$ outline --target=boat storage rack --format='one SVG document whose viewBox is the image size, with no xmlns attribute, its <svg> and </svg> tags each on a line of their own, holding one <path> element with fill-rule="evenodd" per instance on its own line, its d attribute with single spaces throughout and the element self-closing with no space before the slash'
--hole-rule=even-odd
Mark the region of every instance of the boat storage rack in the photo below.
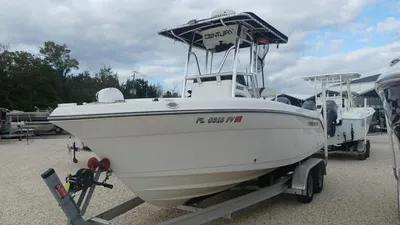
<svg viewBox="0 0 400 225">
<path fill-rule="evenodd" d="M 315 157 L 311 157 L 293 165 L 291 170 L 270 183 L 269 185 L 264 187 L 239 185 L 231 189 L 244 190 L 250 188 L 252 192 L 234 198 L 205 208 L 201 208 L 185 205 L 177 207 L 178 208 L 192 212 L 178 217 L 171 220 L 160 223 L 161 225 L 203 224 L 222 217 L 231 218 L 232 213 L 271 198 L 282 193 L 295 194 L 299 202 L 308 203 L 312 201 L 314 193 L 318 193 L 322 191 L 323 185 L 323 179 L 326 174 L 326 160 Z M 99 161 L 93 156 L 88 162 L 88 168 L 80 168 L 75 175 L 69 175 L 64 186 L 53 168 L 49 169 L 43 173 L 41 175 L 50 190 L 62 209 L 68 220 L 68 225 L 117 225 L 111 220 L 122 214 L 144 203 L 144 201 L 138 197 L 134 197 L 128 200 L 94 216 L 84 216 L 96 186 L 102 186 L 108 188 L 113 188 L 112 184 L 107 184 L 106 181 L 111 174 L 110 161 L 106 158 Z M 102 182 L 98 181 L 102 172 L 106 172 L 106 179 Z M 80 191 L 78 202 L 71 196 Z"/>
</svg>

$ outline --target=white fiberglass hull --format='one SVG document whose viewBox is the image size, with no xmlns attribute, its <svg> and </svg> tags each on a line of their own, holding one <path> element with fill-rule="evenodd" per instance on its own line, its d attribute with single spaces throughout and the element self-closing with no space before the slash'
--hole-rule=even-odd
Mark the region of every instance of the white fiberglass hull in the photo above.
<svg viewBox="0 0 400 225">
<path fill-rule="evenodd" d="M 76 136 L 92 149 L 100 158 L 105 157 L 109 158 L 114 172 L 128 188 L 144 200 L 155 205 L 170 207 L 182 204 L 190 199 L 222 191 L 245 181 L 256 178 L 271 171 L 276 168 L 297 162 L 311 155 L 323 147 L 324 133 L 317 112 L 266 100 L 243 99 L 239 100 L 197 100 L 177 99 L 173 101 L 178 104 L 178 109 L 169 109 L 165 107 L 166 102 L 160 98 L 160 102 L 140 101 L 103 105 L 99 104 L 57 108 L 49 118 L 51 122 Z M 136 113 L 112 114 L 109 110 L 119 111 L 118 107 L 134 107 L 126 110 Z M 90 110 L 97 112 L 107 112 L 102 116 L 88 115 Z M 144 107 L 152 113 L 139 113 Z M 78 117 L 73 115 L 83 115 Z"/>
</svg>

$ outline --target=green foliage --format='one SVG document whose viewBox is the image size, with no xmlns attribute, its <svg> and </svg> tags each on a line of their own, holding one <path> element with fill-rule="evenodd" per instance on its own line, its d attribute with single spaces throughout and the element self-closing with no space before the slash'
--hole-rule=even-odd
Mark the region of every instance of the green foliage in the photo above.
<svg viewBox="0 0 400 225">
<path fill-rule="evenodd" d="M 0 99 L 2 107 L 13 109 L 31 109 L 35 106 L 39 107 L 46 107 L 49 105 L 54 105 L 59 100 L 57 96 L 57 90 L 59 87 L 60 79 L 55 74 L 52 68 L 38 57 L 26 52 L 19 51 L 11 52 L 7 50 L 0 54 Z"/>
<path fill-rule="evenodd" d="M 168 98 L 180 97 L 180 95 L 176 92 L 167 91 L 163 96 L 163 97 Z"/>
<path fill-rule="evenodd" d="M 133 81 L 132 79 L 128 79 L 127 82 L 126 82 L 122 84 L 120 89 L 124 96 L 124 98 L 152 98 L 161 97 L 160 91 L 161 92 L 159 85 L 149 85 L 148 81 L 147 81 L 143 79 L 136 79 Z"/>
<path fill-rule="evenodd" d="M 52 41 L 46 41 L 43 47 L 41 47 L 39 51 L 42 56 L 44 57 L 44 61 L 49 65 L 53 67 L 58 73 L 61 76 L 65 76 L 69 73 L 74 69 L 79 69 L 79 63 L 75 58 L 71 58 L 70 54 L 71 50 L 69 49 L 68 49 L 67 45 L 59 45 Z"/>
<path fill-rule="evenodd" d="M 56 107 L 58 103 L 62 103 L 75 102 L 79 104 L 86 102 L 92 102 L 96 100 L 95 95 L 100 89 L 108 87 L 114 87 L 120 89 L 125 98 L 152 98 L 163 96 L 161 85 L 157 84 L 149 84 L 147 80 L 142 79 L 128 80 L 120 85 L 118 78 L 118 74 L 114 72 L 112 66 L 103 66 L 98 73 L 92 75 L 87 71 L 75 74 L 72 72 L 79 69 L 79 64 L 78 60 L 72 57 L 71 52 L 67 45 L 59 45 L 52 41 L 45 41 L 43 47 L 40 47 L 39 55 L 35 55 L 24 51 L 9 51 L 10 47 L 0 43 L 0 107 L 28 111 L 34 110 L 35 106 L 41 108 Z M 166 96 L 180 96 L 173 91 L 168 91 Z"/>
</svg>

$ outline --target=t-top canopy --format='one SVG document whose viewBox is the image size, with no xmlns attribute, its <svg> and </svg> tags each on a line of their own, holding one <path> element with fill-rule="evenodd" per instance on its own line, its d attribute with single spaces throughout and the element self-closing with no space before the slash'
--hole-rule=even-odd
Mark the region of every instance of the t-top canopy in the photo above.
<svg viewBox="0 0 400 225">
<path fill-rule="evenodd" d="M 302 77 L 303 80 L 308 81 L 317 81 L 330 83 L 345 82 L 349 81 L 353 79 L 359 78 L 361 75 L 358 73 L 333 73 L 329 74 L 325 74 L 310 76 Z"/>
<path fill-rule="evenodd" d="M 247 29 L 249 33 L 252 33 L 252 37 L 254 41 L 259 40 L 259 44 L 284 44 L 288 42 L 288 37 L 250 11 L 241 13 L 226 15 L 199 20 L 192 20 L 186 24 L 170 29 L 165 29 L 159 32 L 160 35 L 170 38 L 176 41 L 191 43 L 194 34 L 195 35 L 193 43 L 193 46 L 204 50 L 210 49 L 203 43 L 203 37 L 202 32 L 214 28 L 228 26 L 227 29 L 236 25 L 241 24 Z M 213 50 L 217 52 L 227 51 L 233 44 L 220 44 Z M 244 41 L 240 44 L 240 48 L 250 47 L 250 43 Z M 251 42 L 251 38 L 248 35 L 242 37 Z M 225 33 L 218 33 L 217 35 L 225 36 Z"/>
</svg>

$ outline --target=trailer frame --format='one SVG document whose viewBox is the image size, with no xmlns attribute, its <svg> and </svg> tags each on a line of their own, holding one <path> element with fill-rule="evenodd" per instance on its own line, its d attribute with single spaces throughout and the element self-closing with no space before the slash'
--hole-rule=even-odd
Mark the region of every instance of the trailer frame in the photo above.
<svg viewBox="0 0 400 225">
<path fill-rule="evenodd" d="M 233 213 L 283 193 L 296 195 L 299 201 L 305 203 L 311 202 L 315 193 L 321 192 L 323 187 L 323 176 L 326 175 L 326 160 L 321 158 L 316 158 L 311 156 L 303 161 L 293 164 L 290 171 L 282 176 L 276 177 L 267 187 L 262 187 L 255 185 L 252 186 L 247 183 L 243 183 L 223 192 L 230 191 L 237 189 L 244 191 L 252 190 L 251 192 L 229 200 L 224 201 L 208 207 L 202 208 L 196 206 L 186 205 L 177 206 L 176 208 L 192 212 L 161 223 L 158 225 L 203 224 L 214 220 L 223 217 L 230 219 Z M 96 186 L 104 186 L 108 188 L 113 188 L 113 186 L 107 183 L 98 181 L 101 173 L 106 172 L 108 177 L 112 170 L 102 168 L 101 160 L 97 167 L 80 169 L 75 176 L 69 175 L 70 179 L 75 180 L 74 188 L 81 190 L 78 202 L 73 199 L 71 189 L 64 186 L 53 168 L 50 168 L 41 175 L 46 184 L 66 216 L 70 225 L 118 225 L 111 220 L 140 205 L 145 202 L 140 198 L 135 196 L 93 216 L 86 216 L 85 213 L 94 192 Z M 66 185 L 70 184 L 67 177 Z M 284 168 L 286 172 L 289 168 Z M 87 177 L 84 179 L 79 179 L 83 177 Z"/>
</svg>

